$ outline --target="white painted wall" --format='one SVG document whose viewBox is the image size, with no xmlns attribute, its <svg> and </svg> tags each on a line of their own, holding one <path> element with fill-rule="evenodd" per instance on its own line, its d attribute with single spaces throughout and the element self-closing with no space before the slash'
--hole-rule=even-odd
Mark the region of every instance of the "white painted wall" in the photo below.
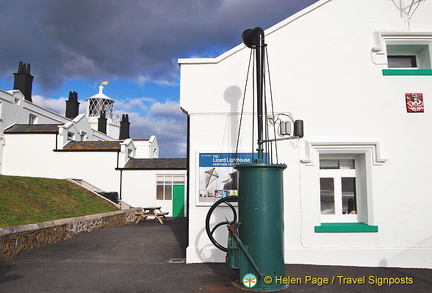
<svg viewBox="0 0 432 293">
<path fill-rule="evenodd" d="M 132 170 L 130 171 L 123 171 L 122 188 L 122 192 L 121 190 L 123 200 L 129 204 L 136 207 L 155 206 L 156 204 L 156 176 L 155 171 L 137 170 Z"/>
<path fill-rule="evenodd" d="M 136 150 L 134 158 L 158 158 L 159 156 L 159 148 L 157 140 L 155 136 L 151 136 L 150 139 L 142 139 L 134 140 L 134 143 L 136 147 Z"/>
<path fill-rule="evenodd" d="M 1 121 L 1 135 L 4 129 L 16 123 L 19 124 L 29 124 L 29 114 L 31 113 L 37 116 L 37 124 L 45 124 L 49 123 L 53 124 L 58 123 L 65 123 L 71 121 L 68 118 L 60 116 L 60 115 L 38 106 L 26 100 L 20 91 L 16 90 L 8 91 L 0 90 L 0 101 L 2 106 L 0 115 Z"/>
<path fill-rule="evenodd" d="M 37 134 L 39 135 L 24 134 L 26 135 L 18 134 L 16 135 L 8 135 L 3 140 L 4 155 L 3 158 L 3 175 L 29 176 L 36 177 L 51 177 L 46 175 L 53 173 L 55 174 L 60 171 L 53 155 L 53 149 L 55 149 L 56 141 L 56 134 Z M 41 172 L 37 175 L 35 175 L 37 171 Z M 11 156 L 12 153 L 16 155 Z"/>
<path fill-rule="evenodd" d="M 117 162 L 117 152 L 75 152 L 55 151 L 55 146 L 56 134 L 7 134 L 4 141 L 5 154 L 3 158 L 3 175 L 9 175 L 38 177 L 57 178 L 61 179 L 70 178 L 77 178 L 85 180 L 97 187 L 106 191 L 119 191 L 120 181 L 120 172 L 115 169 Z"/>
<path fill-rule="evenodd" d="M 274 103 L 277 112 L 291 112 L 294 118 L 305 120 L 305 137 L 299 141 L 284 141 L 278 144 L 280 161 L 289 165 L 284 173 L 285 243 L 285 263 L 379 266 L 432 267 L 432 233 L 430 227 L 432 216 L 425 207 L 432 205 L 430 172 L 429 167 L 432 163 L 431 145 L 432 117 L 428 108 L 428 102 L 432 96 L 431 76 L 383 76 L 382 69 L 388 68 L 382 57 L 370 51 L 376 44 L 374 37 L 375 31 L 424 32 L 432 32 L 432 1 L 423 1 L 409 23 L 391 0 L 328 0 L 318 2 L 266 31 Z M 197 152 L 234 152 L 242 98 L 250 50 L 240 45 L 214 59 L 180 59 L 181 71 L 181 107 L 190 114 L 190 207 L 189 246 L 187 250 L 187 262 L 224 261 L 224 255 L 210 243 L 204 229 L 204 222 L 208 207 L 197 205 L 198 183 L 198 171 Z M 345 144 L 347 152 L 366 148 L 367 171 L 370 176 L 368 183 L 368 205 L 367 224 L 379 226 L 379 233 L 315 233 L 313 227 L 320 224 L 319 187 L 317 148 L 335 143 Z M 405 108 L 405 93 L 424 93 L 426 109 L 424 113 L 409 114 Z M 250 152 L 250 122 L 244 122 L 240 150 Z M 246 111 L 251 111 L 251 89 L 247 90 Z"/>
<path fill-rule="evenodd" d="M 3 149 L 5 153 L 3 159 L 3 175 L 56 178 L 60 179 L 73 178 L 82 179 L 105 191 L 115 191 L 120 194 L 124 202 L 136 207 L 155 206 L 161 206 L 163 211 L 169 212 L 170 217 L 172 213 L 172 200 L 156 201 L 156 175 L 186 175 L 186 170 L 149 170 L 117 169 L 123 168 L 129 158 L 129 154 L 135 150 L 134 143 L 130 138 L 121 143 L 120 152 L 104 151 L 62 151 L 59 147 L 56 151 L 56 142 L 58 135 L 54 134 L 5 134 Z M 185 193 L 185 207 L 186 205 L 186 191 Z"/>
<path fill-rule="evenodd" d="M 120 126 L 118 120 L 117 118 L 117 120 L 113 122 L 113 119 L 109 118 L 107 120 L 106 135 L 115 139 L 117 139 L 119 138 L 120 130 Z M 90 117 L 88 118 L 89 124 L 93 129 L 97 130 L 98 128 L 98 117 Z"/>
<path fill-rule="evenodd" d="M 121 192 L 123 200 L 132 206 L 141 207 L 161 206 L 163 212 L 169 212 L 168 216 L 172 216 L 172 200 L 157 200 L 156 195 L 157 175 L 186 175 L 186 170 L 123 170 L 122 181 L 122 188 Z M 186 210 L 186 191 L 187 185 L 185 181 L 185 212 Z"/>
</svg>

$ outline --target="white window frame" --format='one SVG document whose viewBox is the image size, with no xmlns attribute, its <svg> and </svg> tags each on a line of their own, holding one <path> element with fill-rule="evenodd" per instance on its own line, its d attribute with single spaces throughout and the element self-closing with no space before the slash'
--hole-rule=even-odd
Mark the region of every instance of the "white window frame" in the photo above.
<svg viewBox="0 0 432 293">
<path fill-rule="evenodd" d="M 160 201 L 163 200 L 173 200 L 173 186 L 178 184 L 173 184 L 175 183 L 174 182 L 178 183 L 176 182 L 178 181 L 174 181 L 174 177 L 182 177 L 182 183 L 180 184 L 185 185 L 186 180 L 184 175 L 180 174 L 157 174 L 156 177 L 156 200 Z M 159 177 L 163 177 L 163 199 L 159 199 L 157 196 L 157 188 L 159 184 L 159 180 L 158 179 Z M 166 178 L 169 177 L 171 177 L 170 185 L 171 187 L 171 199 L 166 199 L 165 196 L 165 186 L 167 186 L 167 182 Z"/>
<path fill-rule="evenodd" d="M 373 188 L 372 177 L 373 168 L 384 164 L 387 160 L 382 154 L 379 142 L 313 142 L 305 141 L 305 144 L 301 146 L 301 162 L 307 166 L 316 167 L 317 181 L 316 200 L 320 204 L 319 171 L 319 159 L 324 157 L 328 158 L 332 156 L 339 157 L 352 157 L 356 158 L 356 180 L 357 202 L 357 222 L 372 225 L 374 224 Z M 332 219 L 320 218 L 322 223 L 328 223 Z M 332 222 L 341 222 L 336 216 Z M 345 220 L 341 220 L 349 223 L 349 219 Z M 316 211 L 321 215 L 320 209 Z"/>
<path fill-rule="evenodd" d="M 390 55 L 402 55 L 411 56 L 415 55 L 417 60 L 417 67 L 413 68 L 406 68 L 409 69 L 432 69 L 432 32 L 405 32 L 383 31 L 374 31 L 374 39 L 375 43 L 372 51 L 378 58 L 374 58 L 373 59 L 375 64 L 386 64 L 388 67 L 387 56 Z M 379 58 L 380 55 L 384 58 Z M 421 53 L 421 49 L 423 49 Z"/>
<path fill-rule="evenodd" d="M 362 196 L 365 196 L 365 194 L 361 194 L 362 191 L 360 187 L 362 177 L 364 174 L 357 173 L 358 166 L 362 156 L 360 155 L 339 154 L 335 154 L 329 155 L 322 154 L 319 159 L 333 159 L 337 160 L 344 159 L 350 159 L 354 160 L 355 164 L 355 169 L 320 169 L 320 178 L 334 178 L 334 199 L 335 215 L 327 215 L 321 214 L 321 222 L 331 223 L 332 222 L 359 222 L 358 215 L 361 214 L 362 208 L 360 200 Z M 341 183 L 342 177 L 348 177 L 356 179 L 356 196 L 357 198 L 356 207 L 357 214 L 342 214 L 342 188 Z M 321 197 L 320 200 L 321 203 Z"/>
<path fill-rule="evenodd" d="M 408 69 L 412 68 L 413 69 L 431 69 L 431 56 L 430 51 L 431 47 L 429 44 L 421 43 L 417 44 L 411 40 L 401 40 L 398 39 L 394 40 L 390 40 L 386 41 L 386 53 L 387 57 L 390 56 L 415 56 L 416 60 L 416 67 L 405 67 Z"/>
</svg>

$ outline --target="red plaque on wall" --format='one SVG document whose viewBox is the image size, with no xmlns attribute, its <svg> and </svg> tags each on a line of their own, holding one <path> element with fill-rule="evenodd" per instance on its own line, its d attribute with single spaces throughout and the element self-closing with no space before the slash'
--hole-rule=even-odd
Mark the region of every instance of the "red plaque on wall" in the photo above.
<svg viewBox="0 0 432 293">
<path fill-rule="evenodd" d="M 422 93 L 406 93 L 405 95 L 407 111 L 409 113 L 422 113 L 424 112 L 424 108 L 423 95 Z"/>
</svg>

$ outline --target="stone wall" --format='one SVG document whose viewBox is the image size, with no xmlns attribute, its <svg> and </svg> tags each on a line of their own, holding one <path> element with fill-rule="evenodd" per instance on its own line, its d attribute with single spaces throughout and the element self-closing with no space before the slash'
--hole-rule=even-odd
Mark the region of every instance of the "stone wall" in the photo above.
<svg viewBox="0 0 432 293">
<path fill-rule="evenodd" d="M 40 248 L 68 239 L 103 228 L 120 226 L 134 221 L 136 212 L 139 208 L 124 210 L 113 212 L 80 217 L 64 219 L 33 224 L 0 228 L 0 262 L 11 258 L 20 253 L 29 251 Z"/>
</svg>

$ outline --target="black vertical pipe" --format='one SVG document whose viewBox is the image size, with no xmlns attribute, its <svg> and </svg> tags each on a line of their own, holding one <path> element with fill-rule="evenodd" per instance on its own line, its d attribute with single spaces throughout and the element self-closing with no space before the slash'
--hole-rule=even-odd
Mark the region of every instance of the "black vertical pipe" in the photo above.
<svg viewBox="0 0 432 293">
<path fill-rule="evenodd" d="M 254 29 L 256 36 L 256 57 L 257 75 L 256 80 L 257 78 L 257 100 L 258 136 L 258 159 L 262 161 L 263 155 L 263 116 L 264 118 L 263 111 L 263 101 L 264 79 L 264 59 L 265 57 L 263 53 L 264 51 L 264 33 L 262 29 L 258 27 Z"/>
<path fill-rule="evenodd" d="M 122 175 L 123 170 L 121 168 L 120 171 L 120 186 L 119 195 L 119 199 L 122 200 L 122 189 L 123 177 L 123 173 Z"/>
<path fill-rule="evenodd" d="M 258 163 L 263 163 L 263 131 L 264 125 L 263 104 L 264 82 L 264 68 L 265 60 L 264 49 L 265 45 L 264 36 L 264 32 L 262 28 L 256 27 L 257 28 L 245 30 L 242 35 L 243 41 L 246 46 L 253 49 L 256 49 L 256 66 L 257 108 L 257 120 L 258 142 Z"/>
</svg>

